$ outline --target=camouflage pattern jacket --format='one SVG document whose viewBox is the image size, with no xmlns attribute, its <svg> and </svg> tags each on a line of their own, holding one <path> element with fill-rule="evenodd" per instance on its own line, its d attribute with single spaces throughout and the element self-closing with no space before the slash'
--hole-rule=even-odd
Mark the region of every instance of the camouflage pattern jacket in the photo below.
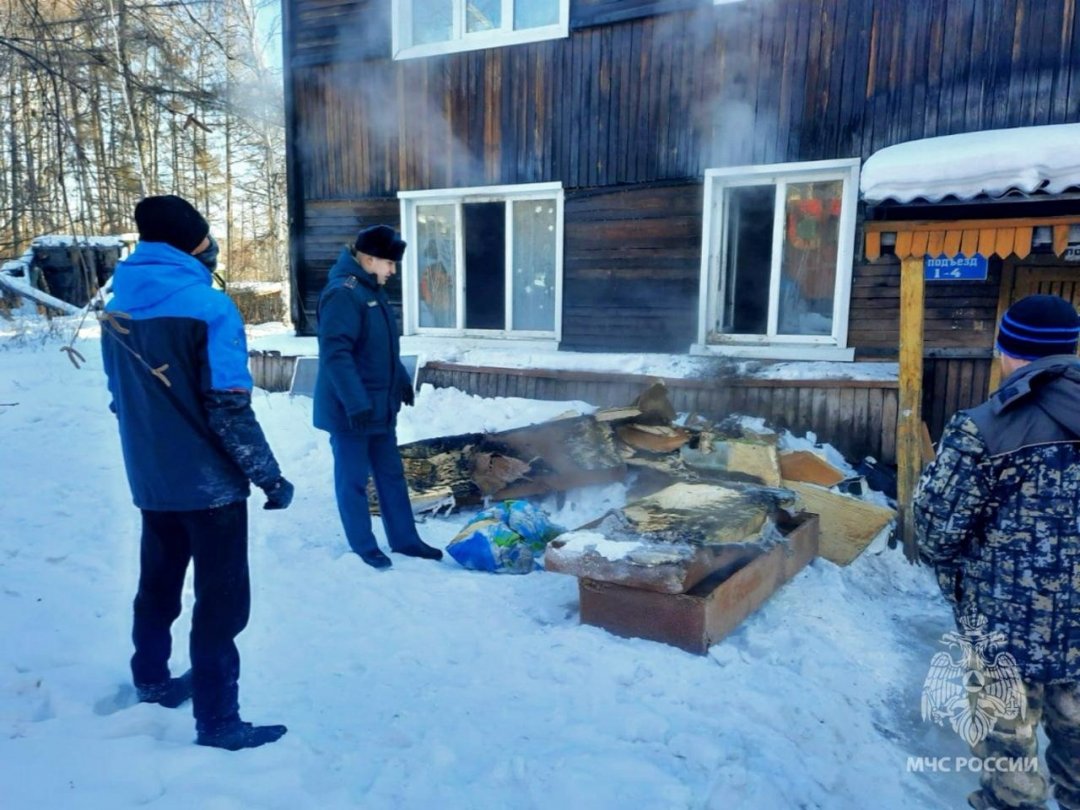
<svg viewBox="0 0 1080 810">
<path fill-rule="evenodd" d="M 942 591 L 959 615 L 973 608 L 989 619 L 989 629 L 1002 631 L 1025 679 L 1046 683 L 1080 681 L 1080 359 L 1056 355 L 1036 360 L 1013 373 L 985 404 L 957 413 L 945 428 L 936 460 L 925 470 L 913 507 L 921 558 L 935 568 Z"/>
</svg>

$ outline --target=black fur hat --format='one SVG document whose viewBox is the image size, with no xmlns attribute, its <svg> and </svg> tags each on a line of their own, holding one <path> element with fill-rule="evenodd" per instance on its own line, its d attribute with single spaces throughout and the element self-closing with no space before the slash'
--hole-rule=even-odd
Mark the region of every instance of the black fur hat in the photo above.
<svg viewBox="0 0 1080 810">
<path fill-rule="evenodd" d="M 401 261 L 406 248 L 406 244 L 394 229 L 386 225 L 377 225 L 363 229 L 358 233 L 354 247 L 356 251 L 378 258 L 390 260 L 397 262 Z"/>
<path fill-rule="evenodd" d="M 199 246 L 209 233 L 209 225 L 205 218 L 187 201 L 176 195 L 148 196 L 137 204 L 134 211 L 134 217 L 141 240 L 149 242 L 164 242 L 186 253 L 190 253 Z"/>
</svg>

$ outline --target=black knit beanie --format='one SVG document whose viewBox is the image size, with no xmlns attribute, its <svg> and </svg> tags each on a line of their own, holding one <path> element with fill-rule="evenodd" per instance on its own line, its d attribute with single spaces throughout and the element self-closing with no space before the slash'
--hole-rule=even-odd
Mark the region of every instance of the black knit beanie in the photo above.
<svg viewBox="0 0 1080 810">
<path fill-rule="evenodd" d="M 1053 355 L 1076 355 L 1080 336 L 1080 317 L 1072 304 L 1058 296 L 1041 294 L 1026 297 L 1010 306 L 1003 317 L 999 326 L 997 346 L 1002 353 L 1017 359 L 1030 360 Z"/>
<path fill-rule="evenodd" d="M 394 229 L 385 225 L 377 225 L 362 230 L 358 233 L 354 247 L 355 251 L 379 258 L 399 262 L 402 258 L 407 245 Z"/>
<path fill-rule="evenodd" d="M 166 243 L 186 253 L 191 253 L 209 233 L 209 223 L 189 202 L 175 195 L 147 196 L 135 206 L 134 216 L 141 241 Z"/>
</svg>

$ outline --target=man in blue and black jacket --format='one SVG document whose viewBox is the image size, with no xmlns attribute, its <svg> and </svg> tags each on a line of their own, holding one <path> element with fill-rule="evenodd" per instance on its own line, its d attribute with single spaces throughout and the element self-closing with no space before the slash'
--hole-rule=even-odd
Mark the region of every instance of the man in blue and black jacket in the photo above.
<svg viewBox="0 0 1080 810">
<path fill-rule="evenodd" d="M 284 725 L 256 726 L 240 720 L 238 702 L 239 655 L 234 641 L 249 620 L 250 594 L 247 553 L 249 480 L 267 494 L 266 509 L 285 509 L 291 501 L 294 487 L 283 477 L 251 408 L 252 379 L 248 371 L 245 334 L 239 312 L 228 297 L 210 286 L 217 250 L 205 219 L 184 199 L 170 195 L 144 198 L 134 209 L 140 240 L 131 256 L 115 269 L 112 297 L 103 316 L 102 352 L 133 502 L 142 512 L 140 580 L 134 606 L 132 674 L 140 700 L 175 707 L 192 697 L 199 744 L 234 750 L 272 743 L 287 731 Z M 195 595 L 190 642 L 191 671 L 170 679 L 171 626 L 181 611 L 181 593 L 188 563 L 193 561 Z"/>
<path fill-rule="evenodd" d="M 366 491 L 369 474 L 374 477 L 382 520 L 391 550 L 409 556 L 439 561 L 443 552 L 422 542 L 415 527 L 396 436 L 396 419 L 402 404 L 413 406 L 415 391 L 401 362 L 397 323 L 384 289 L 407 245 L 390 226 L 378 225 L 360 231 L 353 246 L 344 248 L 332 269 L 318 305 L 319 365 L 314 397 L 313 419 L 315 427 L 329 432 L 334 459 L 335 496 L 348 543 L 364 562 L 376 569 L 390 569 L 392 562 L 379 548 L 372 530 Z"/>
</svg>

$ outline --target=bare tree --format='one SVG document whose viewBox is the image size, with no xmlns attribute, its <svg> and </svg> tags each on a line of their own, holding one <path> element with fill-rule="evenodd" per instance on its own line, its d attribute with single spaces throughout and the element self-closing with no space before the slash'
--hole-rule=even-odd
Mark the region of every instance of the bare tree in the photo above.
<svg viewBox="0 0 1080 810">
<path fill-rule="evenodd" d="M 0 69 L 8 80 L 0 101 L 0 259 L 19 254 L 36 234 L 66 230 L 104 234 L 131 231 L 130 211 L 145 194 L 178 193 L 205 209 L 218 232 L 226 268 L 235 279 L 278 280 L 284 278 L 285 249 L 281 81 L 268 64 L 255 0 L 10 0 L 0 11 Z"/>
</svg>

